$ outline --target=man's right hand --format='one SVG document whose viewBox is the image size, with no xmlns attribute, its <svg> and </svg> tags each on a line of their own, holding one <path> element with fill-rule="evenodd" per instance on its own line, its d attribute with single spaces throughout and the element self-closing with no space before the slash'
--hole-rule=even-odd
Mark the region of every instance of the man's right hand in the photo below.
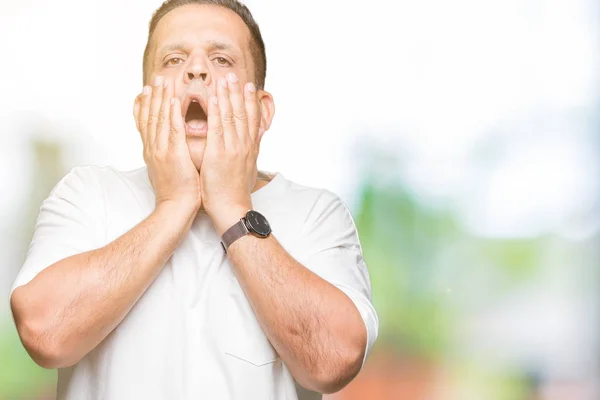
<svg viewBox="0 0 600 400">
<path fill-rule="evenodd" d="M 141 135 L 144 149 L 144 160 L 148 168 L 148 175 L 155 192 L 156 206 L 165 203 L 176 203 L 200 209 L 202 202 L 199 173 L 193 163 L 187 146 L 185 128 L 179 100 L 174 95 L 174 82 L 164 81 L 163 76 L 156 76 L 153 86 L 145 86 L 143 92 L 135 98 L 134 113 L 137 128 Z"/>
<path fill-rule="evenodd" d="M 166 88 L 160 79 L 153 88 L 146 87 L 146 91 L 136 99 L 134 113 L 144 146 L 144 158 L 156 197 L 156 209 L 132 228 L 103 247 L 89 250 L 90 238 L 83 238 L 86 249 L 79 253 L 67 256 L 73 250 L 68 235 L 75 235 L 82 231 L 91 235 L 93 229 L 103 230 L 105 226 L 87 225 L 88 221 L 96 219 L 82 211 L 77 202 L 86 201 L 90 193 L 65 190 L 73 199 L 52 195 L 41 209 L 39 219 L 44 221 L 51 218 L 53 224 L 41 224 L 43 243 L 32 247 L 38 253 L 53 248 L 65 252 L 65 258 L 46 266 L 29 282 L 15 289 L 11 297 L 11 307 L 21 341 L 35 362 L 46 368 L 66 368 L 74 365 L 106 338 L 124 318 L 155 279 L 188 232 L 201 205 L 200 178 L 189 153 L 180 103 L 176 100 L 171 104 L 174 93 L 171 81 Z M 69 174 L 79 189 L 83 185 L 74 174 Z M 59 286 L 66 290 L 47 290 Z M 102 193 L 99 187 L 96 196 Z"/>
</svg>

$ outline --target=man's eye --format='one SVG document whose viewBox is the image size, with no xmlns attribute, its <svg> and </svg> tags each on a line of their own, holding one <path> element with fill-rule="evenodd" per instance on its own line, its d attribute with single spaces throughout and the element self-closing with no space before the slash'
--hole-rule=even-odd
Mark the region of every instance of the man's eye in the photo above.
<svg viewBox="0 0 600 400">
<path fill-rule="evenodd" d="M 170 59 L 165 63 L 168 65 L 176 65 L 180 64 L 180 62 L 184 61 L 181 58 L 175 57 Z"/>
<path fill-rule="evenodd" d="M 223 57 L 216 57 L 215 60 L 216 61 L 218 65 L 223 66 L 228 66 L 232 64 L 225 58 Z"/>
</svg>

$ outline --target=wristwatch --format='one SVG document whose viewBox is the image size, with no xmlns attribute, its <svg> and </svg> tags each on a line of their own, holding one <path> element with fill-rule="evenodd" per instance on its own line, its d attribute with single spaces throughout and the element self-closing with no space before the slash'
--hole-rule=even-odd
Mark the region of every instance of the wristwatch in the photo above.
<svg viewBox="0 0 600 400">
<path fill-rule="evenodd" d="M 252 233 L 261 238 L 267 238 L 271 233 L 271 228 L 269 223 L 263 215 L 257 211 L 253 210 L 249 210 L 244 217 L 242 217 L 239 221 L 224 232 L 221 239 L 221 244 L 226 254 L 228 246 L 238 239 L 250 233 Z"/>
</svg>

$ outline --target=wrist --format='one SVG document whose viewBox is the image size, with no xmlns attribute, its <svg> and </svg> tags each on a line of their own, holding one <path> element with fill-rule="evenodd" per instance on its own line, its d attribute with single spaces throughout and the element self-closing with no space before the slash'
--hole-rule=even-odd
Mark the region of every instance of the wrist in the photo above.
<svg viewBox="0 0 600 400">
<path fill-rule="evenodd" d="M 212 220 L 216 230 L 217 234 L 221 237 L 225 231 L 238 222 L 238 221 L 245 216 L 248 211 L 252 209 L 252 205 L 245 206 L 241 205 L 236 205 L 234 206 L 225 206 L 221 207 L 217 210 L 212 210 L 209 214 Z"/>
<path fill-rule="evenodd" d="M 185 225 L 191 225 L 195 218 L 199 210 L 199 206 L 193 202 L 189 201 L 185 201 L 165 200 L 157 203 L 155 208 L 154 213 L 167 215 L 170 221 L 179 222 Z"/>
<path fill-rule="evenodd" d="M 156 209 L 161 208 L 170 208 L 175 209 L 180 208 L 182 212 L 198 212 L 202 208 L 202 204 L 201 197 L 199 200 L 195 198 L 189 197 L 180 197 L 176 198 L 157 199 L 155 206 Z"/>
</svg>

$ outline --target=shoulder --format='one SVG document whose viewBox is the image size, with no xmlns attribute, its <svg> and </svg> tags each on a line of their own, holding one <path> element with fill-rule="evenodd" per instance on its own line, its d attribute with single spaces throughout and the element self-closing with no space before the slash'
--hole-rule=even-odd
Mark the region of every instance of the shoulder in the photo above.
<svg viewBox="0 0 600 400">
<path fill-rule="evenodd" d="M 99 188 L 98 181 L 96 177 L 95 166 L 76 166 L 71 169 L 59 180 L 50 193 L 50 197 L 70 198 L 80 196 L 89 195 L 93 193 L 98 193 Z"/>
<path fill-rule="evenodd" d="M 288 193 L 296 206 L 294 210 L 301 211 L 304 216 L 304 227 L 314 227 L 325 222 L 330 227 L 350 224 L 354 225 L 351 213 L 347 205 L 338 194 L 328 189 L 300 184 L 292 181 L 288 181 Z"/>
<path fill-rule="evenodd" d="M 143 167 L 132 170 L 121 170 L 111 166 L 80 165 L 72 168 L 61 180 L 57 186 L 65 185 L 77 187 L 86 186 L 86 187 L 95 186 L 100 189 L 105 188 L 118 182 L 143 185 L 148 181 L 147 176 L 147 167 Z"/>
<path fill-rule="evenodd" d="M 323 205 L 323 203 L 334 201 L 340 197 L 330 190 L 323 188 L 301 184 L 286 178 L 287 184 L 286 191 L 288 196 L 301 200 L 311 205 L 311 207 L 318 207 Z"/>
<path fill-rule="evenodd" d="M 75 197 L 96 198 L 104 193 L 124 184 L 128 186 L 135 185 L 142 187 L 147 183 L 147 171 L 145 167 L 127 171 L 117 169 L 111 166 L 80 165 L 72 168 L 64 175 L 55 186 L 50 194 L 51 197 L 59 197 L 68 199 Z"/>
</svg>

